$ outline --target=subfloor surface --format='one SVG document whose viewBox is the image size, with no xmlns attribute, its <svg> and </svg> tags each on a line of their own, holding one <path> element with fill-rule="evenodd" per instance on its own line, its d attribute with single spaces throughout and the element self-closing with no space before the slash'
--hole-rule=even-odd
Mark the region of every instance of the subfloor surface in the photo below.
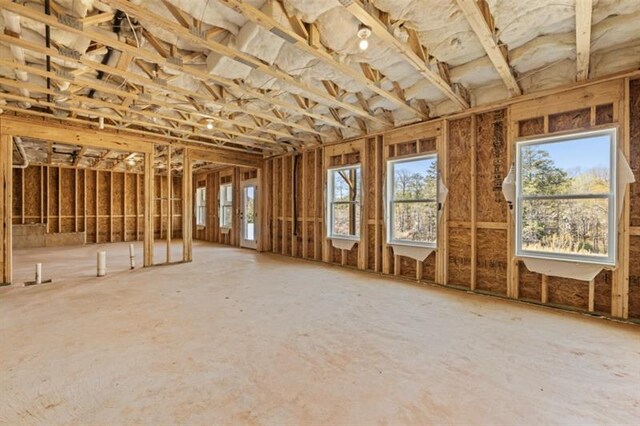
<svg viewBox="0 0 640 426">
<path fill-rule="evenodd" d="M 46 257 L 45 275 L 55 280 L 50 284 L 24 288 L 12 287 L 0 289 L 0 423 L 15 424 L 360 424 L 636 424 L 640 416 L 640 327 L 439 288 L 420 286 L 371 274 L 247 250 L 200 243 L 194 246 L 194 263 L 128 270 L 128 244 L 108 245 L 108 277 L 95 278 L 95 246 L 15 253 L 15 271 L 28 277 L 36 258 Z"/>
</svg>

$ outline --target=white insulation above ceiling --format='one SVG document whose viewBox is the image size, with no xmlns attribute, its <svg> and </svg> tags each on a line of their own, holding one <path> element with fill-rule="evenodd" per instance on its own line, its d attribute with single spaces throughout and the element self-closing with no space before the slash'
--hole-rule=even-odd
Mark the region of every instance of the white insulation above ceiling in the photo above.
<svg viewBox="0 0 640 426">
<path fill-rule="evenodd" d="M 508 46 L 510 63 L 524 94 L 576 81 L 575 0 L 488 0 L 500 41 Z M 211 39 L 251 55 L 313 87 L 324 90 L 321 80 L 330 80 L 347 92 L 343 101 L 358 105 L 357 92 L 365 99 L 376 118 L 393 116 L 393 126 L 419 120 L 416 115 L 379 95 L 331 66 L 304 52 L 216 0 L 166 0 L 202 23 L 202 30 L 221 28 Z M 507 98 L 508 91 L 455 0 L 373 0 L 374 7 L 388 14 L 394 24 L 392 30 L 397 38 L 406 41 L 408 36 L 402 25 L 415 30 L 430 56 L 449 65 L 451 82 L 463 85 L 470 93 L 472 105 L 481 105 Z M 397 51 L 374 35 L 370 39 L 370 48 L 362 53 L 357 46 L 357 31 L 359 23 L 337 0 L 285 0 L 281 2 L 253 0 L 244 1 L 291 28 L 287 13 L 317 26 L 321 41 L 339 61 L 357 69 L 365 62 L 388 78 L 381 84 L 385 90 L 393 90 L 393 81 L 403 89 L 406 100 L 415 106 L 417 101 L 425 101 L 433 117 L 457 111 L 456 106 L 439 90 L 422 77 Z M 99 25 L 101 32 L 134 41 L 140 48 L 155 52 L 154 48 L 142 33 L 142 27 L 158 39 L 176 46 L 182 56 L 193 55 L 190 65 L 201 71 L 235 81 L 253 89 L 268 90 L 270 94 L 294 104 L 291 93 L 297 93 L 317 103 L 311 111 L 330 117 L 329 102 L 276 79 L 222 54 L 204 48 L 148 21 L 128 17 L 121 22 L 118 36 L 111 21 Z M 590 79 L 640 66 L 640 0 L 593 0 L 590 66 Z M 9 31 L 30 42 L 44 46 L 45 28 L 42 24 L 4 10 L 0 16 L 0 29 Z M 107 48 L 90 49 L 92 39 L 52 28 L 51 35 L 54 45 L 70 47 L 93 61 L 102 62 Z M 56 4 L 76 18 L 83 18 L 99 12 L 114 12 L 108 4 L 99 0 L 57 0 Z M 1 44 L 0 56 L 43 70 L 46 57 L 18 47 Z M 160 70 L 173 78 L 171 85 L 207 94 L 200 81 L 188 75 L 181 75 L 170 67 L 161 66 Z M 0 76 L 41 86 L 46 85 L 45 79 L 35 74 L 0 66 Z M 131 0 L 170 21 L 176 21 L 162 0 Z M 350 128 L 341 130 L 343 138 L 360 134 L 353 112 L 337 107 L 338 116 Z M 316 129 L 322 132 L 324 142 L 339 137 L 329 124 L 315 120 Z M 47 96 L 7 85 L 0 85 L 3 91 L 37 99 Z M 314 140 L 315 136 L 291 128 L 291 138 L 304 141 Z M 224 107 L 213 101 L 201 103 L 205 111 L 218 114 Z M 53 59 L 53 64 L 69 70 L 80 68 L 77 62 Z M 273 106 L 257 99 L 248 99 L 253 109 L 268 110 Z M 299 113 L 288 112 L 288 120 L 299 125 L 309 122 Z M 122 80 L 102 76 L 101 82 L 123 88 Z M 119 64 L 120 52 L 113 51 L 107 64 L 114 67 Z M 141 75 L 147 75 L 134 61 L 128 67 L 128 71 Z M 35 9 L 43 10 L 43 0 L 22 2 Z M 178 113 L 171 108 L 161 107 L 157 113 L 177 117 Z M 114 95 L 97 92 L 96 98 L 116 102 Z M 82 78 L 98 79 L 97 72 L 86 72 Z M 242 98 L 247 96 L 230 87 L 230 95 Z M 376 130 L 382 124 L 371 121 L 367 130 Z M 237 113 L 235 119 L 247 122 L 249 117 Z M 77 91 L 77 95 L 88 95 L 89 89 Z M 272 129 L 281 129 L 283 125 L 273 124 Z M 66 100 L 61 94 L 56 100 Z"/>
</svg>

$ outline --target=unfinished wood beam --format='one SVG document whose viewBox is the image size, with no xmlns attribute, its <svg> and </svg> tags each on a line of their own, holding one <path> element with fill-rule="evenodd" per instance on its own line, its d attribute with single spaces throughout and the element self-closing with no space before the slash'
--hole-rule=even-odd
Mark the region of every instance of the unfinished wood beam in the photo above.
<svg viewBox="0 0 640 426">
<path fill-rule="evenodd" d="M 73 166 L 77 167 L 81 160 L 82 160 L 87 149 L 87 147 L 86 146 L 82 146 L 80 150 L 76 155 L 73 162 Z"/>
<path fill-rule="evenodd" d="M 590 52 L 591 40 L 592 12 L 593 5 L 591 0 L 577 0 L 575 7 L 576 31 L 577 75 L 575 80 L 580 81 L 587 80 L 589 75 Z"/>
<path fill-rule="evenodd" d="M 173 5 L 170 1 L 166 0 L 162 0 L 162 2 L 169 11 L 174 17 L 179 24 L 186 28 L 190 28 L 191 24 L 191 20 L 189 16 L 177 7 Z"/>
<path fill-rule="evenodd" d="M 13 196 L 12 192 L 13 185 L 12 181 L 13 177 L 12 164 L 13 142 L 12 136 L 7 134 L 0 134 L 0 284 L 10 284 L 12 281 L 12 230 Z"/>
<path fill-rule="evenodd" d="M 370 13 L 364 5 L 361 0 L 342 0 L 341 2 L 350 13 L 358 20 L 371 28 L 372 33 L 388 44 L 394 47 L 396 51 L 402 55 L 408 63 L 414 67 L 423 77 L 439 89 L 461 109 L 466 109 L 470 106 L 468 102 L 457 94 L 447 82 L 442 79 L 438 73 L 432 71 L 428 64 L 417 54 L 413 51 L 409 45 L 396 38 L 385 23 Z"/>
<path fill-rule="evenodd" d="M 208 40 L 197 36 L 184 26 L 177 25 L 161 16 L 151 12 L 145 8 L 123 0 L 103 0 L 108 4 L 140 19 L 148 21 L 189 41 L 251 67 L 279 80 L 325 100 L 328 104 L 345 109 L 365 118 L 386 125 L 386 122 L 353 105 L 335 98 L 322 90 L 307 84 L 301 80 L 275 67 L 271 66 L 258 58 L 234 48 L 212 40 Z"/>
<path fill-rule="evenodd" d="M 511 96 L 517 96 L 523 94 L 513 74 L 504 51 L 496 37 L 495 28 L 488 6 L 484 0 L 456 0 L 457 3 L 487 54 L 507 88 Z"/>
<path fill-rule="evenodd" d="M 193 218 L 193 201 L 194 197 L 193 184 L 193 166 L 189 149 L 185 148 L 183 151 L 182 188 L 182 228 L 183 250 L 183 261 L 188 262 L 192 261 Z"/>
<path fill-rule="evenodd" d="M 90 26 L 97 25 L 103 23 L 112 21 L 115 15 L 114 13 L 105 12 L 103 13 L 98 13 L 81 19 L 83 26 Z"/>
<path fill-rule="evenodd" d="M 144 240 L 143 247 L 144 267 L 152 266 L 154 262 L 154 198 L 154 153 L 152 151 L 145 153 L 144 164 L 144 199 L 143 236 Z"/>
<path fill-rule="evenodd" d="M 0 7 L 52 27 L 74 34 L 90 38 L 95 41 L 114 48 L 124 52 L 128 52 L 135 56 L 158 65 L 176 70 L 203 82 L 214 82 L 224 85 L 250 97 L 254 97 L 270 104 L 307 115 L 314 119 L 339 127 L 346 127 L 321 114 L 308 112 L 282 99 L 271 96 L 265 92 L 242 85 L 235 81 L 201 71 L 193 67 L 187 67 L 183 64 L 174 63 L 152 51 L 138 48 L 90 28 L 78 29 L 59 22 L 55 17 L 47 15 L 36 9 L 6 0 L 0 0 Z M 49 50 L 58 53 L 54 48 Z"/>
<path fill-rule="evenodd" d="M 392 92 L 386 91 L 369 78 L 348 65 L 339 61 L 320 43 L 318 31 L 314 24 L 306 24 L 298 18 L 289 15 L 280 3 L 272 3 L 271 7 L 278 7 L 287 17 L 292 26 L 293 30 L 271 16 L 245 2 L 238 0 L 221 0 L 222 3 L 241 13 L 251 21 L 261 26 L 310 55 L 333 67 L 358 82 L 365 85 L 374 92 L 404 109 L 409 110 L 421 118 L 425 118 L 420 110 L 414 108 Z M 371 118 L 370 114 L 362 117 Z M 335 99 L 338 95 L 332 95 Z"/>
</svg>

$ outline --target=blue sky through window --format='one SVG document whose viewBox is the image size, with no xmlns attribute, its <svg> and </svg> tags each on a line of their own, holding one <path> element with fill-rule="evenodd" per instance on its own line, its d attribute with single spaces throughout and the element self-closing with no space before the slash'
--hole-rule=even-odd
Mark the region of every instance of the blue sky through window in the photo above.
<svg viewBox="0 0 640 426">
<path fill-rule="evenodd" d="M 538 145 L 537 148 L 548 152 L 556 165 L 567 172 L 572 175 L 594 168 L 610 169 L 610 137 L 607 135 L 600 135 L 591 137 L 547 143 Z"/>
</svg>

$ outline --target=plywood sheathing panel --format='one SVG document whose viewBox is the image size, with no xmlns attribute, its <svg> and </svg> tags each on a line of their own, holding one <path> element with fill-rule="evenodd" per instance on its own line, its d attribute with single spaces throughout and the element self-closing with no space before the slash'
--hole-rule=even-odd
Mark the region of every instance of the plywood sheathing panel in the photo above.
<svg viewBox="0 0 640 426">
<path fill-rule="evenodd" d="M 507 153 L 506 114 L 504 110 L 500 110 L 476 115 L 476 144 L 477 148 L 476 167 L 477 172 L 476 181 L 477 216 L 478 222 L 506 222 L 508 213 L 507 204 L 502 194 L 502 182 L 507 174 L 510 166 L 507 159 Z"/>
<path fill-rule="evenodd" d="M 558 305 L 562 305 L 578 309 L 584 310 L 588 309 L 589 290 L 587 282 L 565 278 L 548 276 L 547 280 L 548 284 L 548 303 Z"/>
<path fill-rule="evenodd" d="M 459 228 L 449 228 L 449 236 L 448 274 L 449 284 L 461 287 L 470 287 L 471 271 L 470 234 L 470 230 Z"/>
<path fill-rule="evenodd" d="M 422 263 L 422 281 L 431 282 L 431 283 L 435 282 L 435 271 L 436 257 L 435 253 L 433 253 L 425 259 Z"/>
<path fill-rule="evenodd" d="M 602 314 L 609 315 L 611 311 L 612 285 L 612 272 L 609 270 L 604 270 L 598 274 L 594 280 L 594 311 Z"/>
<path fill-rule="evenodd" d="M 549 133 L 552 133 L 570 130 L 585 129 L 590 128 L 590 108 L 583 108 L 577 110 L 569 111 L 550 115 L 548 119 L 549 121 Z"/>
<path fill-rule="evenodd" d="M 595 125 L 602 125 L 609 124 L 613 123 L 613 104 L 605 104 L 596 106 L 596 110 Z"/>
<path fill-rule="evenodd" d="M 630 241 L 630 259 L 634 259 L 629 266 L 629 306 L 628 310 L 630 318 L 640 319 L 640 262 L 636 260 L 640 258 L 640 236 L 631 236 Z"/>
<path fill-rule="evenodd" d="M 507 252 L 505 249 L 507 246 L 507 235 L 506 231 L 498 230 L 478 229 L 477 234 L 478 251 L 477 268 L 477 289 L 487 291 L 498 294 L 506 295 L 507 285 Z"/>
<path fill-rule="evenodd" d="M 24 187 L 25 196 L 24 200 L 25 223 L 29 224 L 32 223 L 40 223 L 41 221 L 42 210 L 41 201 L 41 174 L 42 166 L 32 166 L 25 169 L 25 189 Z"/>
<path fill-rule="evenodd" d="M 12 204 L 13 216 L 12 220 L 13 224 L 19 224 L 23 222 L 22 206 L 23 204 L 22 193 L 23 195 L 22 189 L 24 184 L 23 179 L 23 169 L 13 169 L 12 185 L 13 197 Z"/>
<path fill-rule="evenodd" d="M 520 121 L 518 127 L 519 131 L 518 132 L 518 137 L 527 137 L 544 134 L 544 117 L 536 117 L 529 119 Z"/>
<path fill-rule="evenodd" d="M 542 275 L 528 270 L 523 264 L 519 269 L 519 298 L 525 300 L 540 302 L 542 301 Z"/>
<path fill-rule="evenodd" d="M 630 164 L 637 181 L 630 185 L 631 202 L 630 205 L 630 225 L 633 227 L 640 227 L 640 79 L 630 81 L 629 90 L 630 100 L 629 111 L 630 115 L 629 126 L 630 153 L 629 160 Z"/>
<path fill-rule="evenodd" d="M 471 193 L 471 178 L 470 174 L 471 164 L 471 134 L 473 130 L 471 126 L 472 122 L 471 117 L 467 117 L 462 119 L 451 121 L 449 125 L 449 188 L 448 202 L 456 208 L 449 209 L 449 219 L 452 221 L 469 221 L 471 217 L 470 195 Z"/>
<path fill-rule="evenodd" d="M 77 193 L 77 204 L 75 208 L 76 214 L 76 232 L 86 232 L 85 225 L 86 209 L 85 207 L 87 192 L 85 188 L 86 170 L 77 170 L 77 179 L 76 183 Z"/>
</svg>

